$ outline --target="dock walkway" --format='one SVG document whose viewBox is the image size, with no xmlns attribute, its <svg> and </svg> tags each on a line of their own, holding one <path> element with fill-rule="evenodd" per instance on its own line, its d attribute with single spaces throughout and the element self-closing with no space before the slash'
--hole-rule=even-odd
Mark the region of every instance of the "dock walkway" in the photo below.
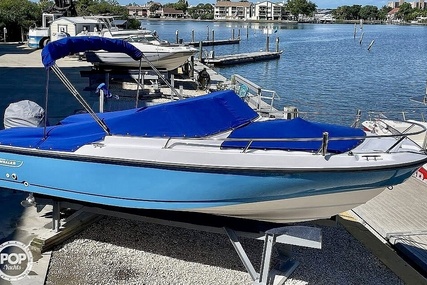
<svg viewBox="0 0 427 285">
<path fill-rule="evenodd" d="M 203 63 L 207 64 L 218 65 L 230 65 L 244 63 L 269 60 L 280 58 L 282 51 L 269 52 L 265 51 L 257 51 L 259 52 L 254 52 L 238 54 L 231 55 L 217 56 L 214 58 L 207 58 L 203 59 Z"/>
<path fill-rule="evenodd" d="M 425 276 L 427 273 L 427 184 L 412 176 L 408 181 L 400 185 L 396 186 L 391 190 L 386 190 L 365 204 L 353 209 L 353 212 L 356 216 L 363 224 L 381 239 L 388 242 L 398 251 L 409 260 L 414 263 Z"/>
<path fill-rule="evenodd" d="M 226 39 L 224 40 L 216 40 L 198 41 L 194 41 L 185 43 L 185 44 L 197 47 L 199 47 L 201 42 L 202 46 L 208 46 L 225 45 L 239 44 L 241 39 Z"/>
</svg>

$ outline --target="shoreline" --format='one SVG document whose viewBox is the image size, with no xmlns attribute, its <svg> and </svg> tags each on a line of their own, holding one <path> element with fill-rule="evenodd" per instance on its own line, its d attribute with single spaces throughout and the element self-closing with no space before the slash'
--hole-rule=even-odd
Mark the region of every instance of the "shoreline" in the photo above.
<svg viewBox="0 0 427 285">
<path fill-rule="evenodd" d="M 268 20 L 238 19 L 204 19 L 178 18 L 155 18 L 139 17 L 134 18 L 139 21 L 143 20 L 148 21 L 182 21 L 205 22 L 219 22 L 242 23 L 269 23 L 289 25 L 308 24 L 320 24 L 324 25 L 343 24 L 359 24 L 361 20 L 337 20 L 333 22 L 327 22 L 305 21 L 279 20 Z M 387 23 L 386 21 L 376 20 L 372 21 L 368 20 L 364 20 L 362 24 L 371 25 L 385 25 L 408 26 L 412 25 L 417 26 L 427 26 L 427 23 Z"/>
</svg>

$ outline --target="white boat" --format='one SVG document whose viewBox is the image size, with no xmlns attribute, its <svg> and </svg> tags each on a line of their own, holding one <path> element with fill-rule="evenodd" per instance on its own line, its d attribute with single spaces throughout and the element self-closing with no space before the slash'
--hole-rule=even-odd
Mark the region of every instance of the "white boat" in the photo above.
<svg viewBox="0 0 427 285">
<path fill-rule="evenodd" d="M 53 71 L 89 113 L 74 115 L 62 120 L 59 125 L 39 127 L 13 127 L 0 132 L 0 187 L 34 193 L 34 197 L 47 196 L 55 199 L 122 208 L 195 212 L 282 223 L 327 218 L 360 205 L 382 192 L 386 188 L 403 182 L 427 161 L 426 152 L 404 135 L 383 137 L 354 128 L 306 121 L 300 118 L 290 120 L 262 118 L 231 90 L 219 91 L 198 97 L 130 110 L 95 114 L 54 62 L 59 58 L 88 49 L 100 49 L 125 52 L 135 60 L 141 60 L 144 55 L 132 45 L 124 41 L 90 37 L 70 37 L 48 44 L 42 51 L 43 62 L 48 74 Z"/>
<path fill-rule="evenodd" d="M 38 48 L 42 48 L 48 44 L 50 40 L 49 29 L 49 27 L 50 23 L 56 19 L 57 19 L 64 15 L 61 13 L 43 13 L 42 16 L 42 26 L 40 27 L 36 26 L 35 24 L 29 28 L 28 37 L 28 47 L 36 49 Z"/>
<path fill-rule="evenodd" d="M 427 122 L 423 121 L 413 120 L 404 120 L 406 121 L 388 119 L 384 115 L 361 122 L 364 129 L 370 132 L 381 135 L 405 135 L 424 128 L 427 128 Z M 416 134 L 406 136 L 422 148 L 426 150 L 427 144 L 427 137 L 425 133 L 420 133 L 416 132 Z M 427 163 L 426 165 L 421 166 L 414 175 L 417 178 L 427 183 Z"/>
<path fill-rule="evenodd" d="M 38 27 L 34 25 L 29 28 L 28 39 L 28 46 L 31 48 L 42 48 L 47 45 L 50 41 L 55 41 L 62 38 L 72 36 L 99 36 L 120 39 L 124 39 L 133 36 L 141 36 L 153 33 L 145 29 L 120 29 L 114 25 L 114 17 L 110 16 L 79 16 L 67 17 L 62 14 L 64 13 L 42 13 L 42 26 Z"/>
<path fill-rule="evenodd" d="M 143 61 L 141 65 L 142 68 L 151 68 L 150 63 L 154 65 L 158 69 L 166 70 L 168 71 L 173 70 L 185 64 L 191 56 L 195 54 L 198 50 L 193 47 L 185 45 L 173 44 L 163 41 L 151 33 L 144 33 L 146 34 L 134 35 L 127 38 L 125 40 L 145 54 L 148 61 Z M 86 51 L 86 60 L 97 66 L 114 66 L 132 68 L 139 68 L 140 62 L 134 60 L 126 54 L 118 52 L 98 51 Z"/>
</svg>

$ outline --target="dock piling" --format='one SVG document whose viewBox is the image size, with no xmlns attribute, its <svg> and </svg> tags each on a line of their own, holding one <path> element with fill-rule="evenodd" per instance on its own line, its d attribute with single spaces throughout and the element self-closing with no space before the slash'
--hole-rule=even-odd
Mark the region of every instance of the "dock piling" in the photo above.
<svg viewBox="0 0 427 285">
<path fill-rule="evenodd" d="M 192 40 L 190 41 L 195 42 L 195 37 L 194 28 L 192 31 L 192 37 L 191 35 Z"/>
<path fill-rule="evenodd" d="M 280 41 L 278 36 L 276 39 L 276 52 L 279 52 L 279 43 Z"/>
<path fill-rule="evenodd" d="M 179 42 L 179 32 L 180 31 L 176 30 L 176 44 L 180 43 Z"/>
<path fill-rule="evenodd" d="M 266 40 L 266 52 L 269 52 L 269 46 L 270 42 L 269 44 L 270 38 L 269 40 L 269 35 L 267 35 Z"/>
<path fill-rule="evenodd" d="M 369 52 L 372 47 L 375 41 L 376 40 L 372 40 L 368 47 L 368 50 Z"/>
</svg>

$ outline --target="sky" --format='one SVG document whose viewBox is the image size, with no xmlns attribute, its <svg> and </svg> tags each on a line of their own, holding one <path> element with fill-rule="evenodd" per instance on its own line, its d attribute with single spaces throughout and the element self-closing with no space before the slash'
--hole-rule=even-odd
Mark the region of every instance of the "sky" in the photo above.
<svg viewBox="0 0 427 285">
<path fill-rule="evenodd" d="M 322 9 L 327 8 L 335 8 L 346 5 L 348 6 L 357 5 L 365 6 L 366 5 L 371 5 L 376 6 L 380 8 L 386 5 L 392 0 L 309 0 L 317 5 L 317 7 Z M 125 5 L 135 2 L 137 4 L 142 5 L 148 2 L 150 0 L 118 0 L 119 4 Z M 196 5 L 200 3 L 210 3 L 214 4 L 217 0 L 188 0 L 190 5 Z M 169 3 L 174 3 L 179 1 L 177 0 L 153 0 L 162 4 Z M 264 1 L 262 0 L 247 0 L 254 3 Z M 274 2 L 279 2 L 282 0 L 268 0 Z M 232 0 L 233 2 L 237 2 L 239 0 Z M 283 0 L 286 2 L 288 0 Z"/>
</svg>

